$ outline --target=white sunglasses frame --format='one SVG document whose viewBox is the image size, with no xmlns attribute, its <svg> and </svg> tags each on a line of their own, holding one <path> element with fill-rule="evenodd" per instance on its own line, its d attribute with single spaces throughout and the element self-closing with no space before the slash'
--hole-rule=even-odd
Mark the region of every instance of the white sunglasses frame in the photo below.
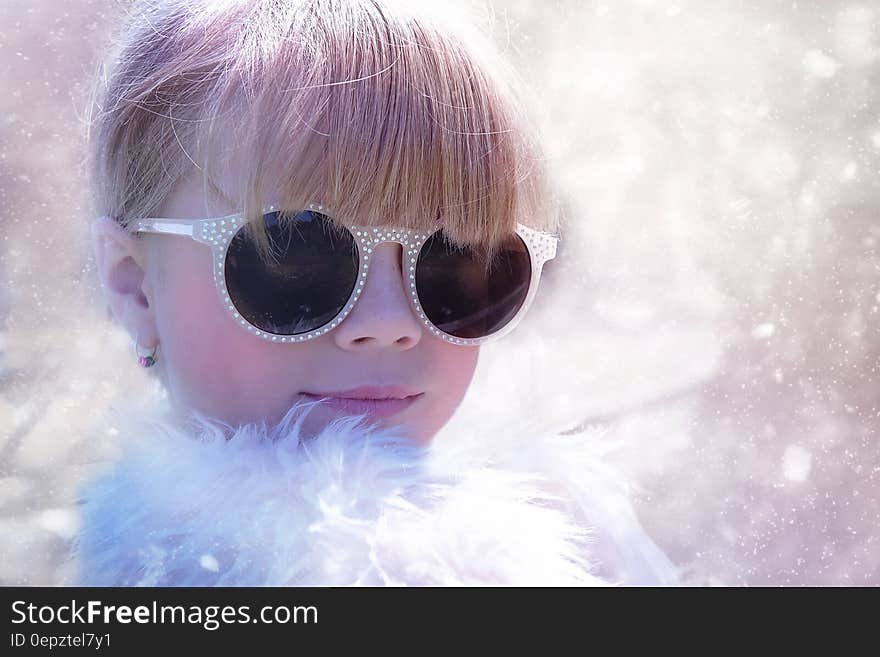
<svg viewBox="0 0 880 657">
<path fill-rule="evenodd" d="M 271 342 L 284 343 L 304 342 L 327 333 L 340 324 L 352 310 L 362 291 L 369 270 L 370 256 L 374 247 L 385 242 L 399 243 L 402 247 L 402 272 L 408 272 L 407 287 L 411 305 L 418 319 L 437 337 L 454 344 L 466 346 L 482 345 L 502 337 L 514 329 L 520 322 L 534 299 L 544 264 L 557 255 L 558 236 L 533 229 L 522 224 L 517 224 L 516 232 L 527 246 L 531 262 L 531 278 L 526 298 L 511 320 L 495 332 L 479 338 L 461 338 L 442 331 L 426 317 L 417 295 L 415 280 L 415 264 L 423 245 L 438 228 L 430 232 L 394 226 L 379 228 L 356 225 L 346 226 L 352 234 L 358 250 L 359 269 L 357 283 L 342 310 L 322 327 L 303 334 L 283 335 L 270 333 L 252 324 L 239 313 L 230 299 L 225 278 L 225 258 L 233 238 L 246 222 L 243 212 L 220 217 L 199 219 L 139 218 L 134 221 L 134 233 L 172 234 L 186 236 L 211 247 L 213 255 L 213 275 L 217 290 L 224 305 L 238 323 L 252 334 Z M 328 209 L 321 205 L 312 203 L 302 209 L 329 215 Z M 275 206 L 265 206 L 263 214 L 279 211 Z"/>
</svg>

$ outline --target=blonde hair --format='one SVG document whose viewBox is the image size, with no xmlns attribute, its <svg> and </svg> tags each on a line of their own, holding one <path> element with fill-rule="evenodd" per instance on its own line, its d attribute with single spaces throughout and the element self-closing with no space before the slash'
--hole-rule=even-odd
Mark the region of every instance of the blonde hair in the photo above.
<svg viewBox="0 0 880 657">
<path fill-rule="evenodd" d="M 181 176 L 201 168 L 208 188 L 244 212 L 260 248 L 268 246 L 261 218 L 265 192 L 274 184 L 282 209 L 297 209 L 313 201 L 332 208 L 335 222 L 376 226 L 394 224 L 424 230 L 440 225 L 452 243 L 494 249 L 520 223 L 555 233 L 559 216 L 549 191 L 535 134 L 527 120 L 519 81 L 484 38 L 413 3 L 388 0 L 165 0 L 134 3 L 96 86 L 90 119 L 89 156 L 96 210 L 128 227 L 135 217 L 154 216 Z M 216 184 L 215 170 L 231 164 L 244 173 L 230 199 Z"/>
</svg>

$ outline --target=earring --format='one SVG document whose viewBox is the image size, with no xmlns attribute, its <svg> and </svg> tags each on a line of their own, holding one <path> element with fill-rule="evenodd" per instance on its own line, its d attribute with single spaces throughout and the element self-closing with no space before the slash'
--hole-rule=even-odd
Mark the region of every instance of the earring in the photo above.
<svg viewBox="0 0 880 657">
<path fill-rule="evenodd" d="M 149 354 L 143 355 L 140 353 L 139 336 L 135 339 L 135 352 L 140 366 L 146 368 L 153 366 L 157 360 L 156 356 L 158 348 L 158 343 Z"/>
</svg>

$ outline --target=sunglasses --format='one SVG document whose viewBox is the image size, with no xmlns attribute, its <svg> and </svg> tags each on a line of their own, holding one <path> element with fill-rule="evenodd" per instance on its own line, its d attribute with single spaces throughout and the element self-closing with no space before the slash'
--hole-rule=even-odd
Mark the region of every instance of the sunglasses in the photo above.
<svg viewBox="0 0 880 657">
<path fill-rule="evenodd" d="M 515 232 L 505 239 L 491 263 L 477 251 L 450 245 L 440 228 L 430 232 L 398 227 L 339 226 L 324 207 L 313 203 L 295 214 L 283 213 L 271 205 L 263 210 L 262 220 L 271 245 L 271 259 L 261 255 L 248 232 L 244 213 L 205 219 L 139 218 L 133 232 L 184 235 L 211 247 L 213 254 L 213 273 L 216 287 L 225 307 L 239 324 L 258 337 L 274 342 L 301 342 L 321 336 L 339 325 L 355 306 L 369 273 L 372 249 L 387 241 L 402 244 L 402 270 L 414 314 L 435 336 L 458 345 L 480 345 L 505 335 L 518 324 L 533 300 L 544 263 L 556 256 L 558 237 L 518 224 Z"/>
</svg>

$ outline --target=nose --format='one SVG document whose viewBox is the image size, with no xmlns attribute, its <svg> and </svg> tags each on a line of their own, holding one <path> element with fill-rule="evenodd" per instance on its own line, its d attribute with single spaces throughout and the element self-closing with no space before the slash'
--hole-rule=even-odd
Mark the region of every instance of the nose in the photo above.
<svg viewBox="0 0 880 657">
<path fill-rule="evenodd" d="M 421 326 L 413 313 L 401 271 L 402 248 L 401 244 L 386 242 L 374 247 L 370 256 L 370 264 L 364 287 L 354 307 L 332 334 L 340 348 L 351 350 L 378 347 L 393 347 L 403 350 L 413 348 L 422 337 Z"/>
</svg>

